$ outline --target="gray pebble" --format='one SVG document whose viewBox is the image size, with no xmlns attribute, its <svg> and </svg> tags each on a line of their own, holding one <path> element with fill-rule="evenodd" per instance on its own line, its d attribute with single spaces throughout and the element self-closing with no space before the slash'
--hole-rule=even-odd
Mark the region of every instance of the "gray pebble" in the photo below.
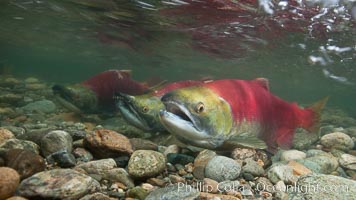
<svg viewBox="0 0 356 200">
<path fill-rule="evenodd" d="M 199 191 L 193 188 L 189 185 L 186 185 L 182 183 L 178 183 L 178 184 L 171 185 L 166 187 L 157 189 L 153 191 L 147 196 L 145 200 L 159 200 L 157 199 L 164 200 L 186 200 L 197 199 L 199 196 Z"/>
<path fill-rule="evenodd" d="M 205 175 L 206 177 L 214 180 L 220 182 L 228 180 L 235 180 L 239 175 L 241 171 L 241 166 L 239 163 L 232 159 L 224 156 L 215 156 L 215 157 L 211 159 L 208 163 L 205 168 Z"/>
<path fill-rule="evenodd" d="M 72 138 L 69 133 L 60 130 L 56 130 L 50 132 L 41 138 L 41 149 L 42 155 L 46 157 L 53 153 L 58 152 L 56 151 L 66 150 L 67 152 L 71 152 L 73 143 Z"/>
</svg>

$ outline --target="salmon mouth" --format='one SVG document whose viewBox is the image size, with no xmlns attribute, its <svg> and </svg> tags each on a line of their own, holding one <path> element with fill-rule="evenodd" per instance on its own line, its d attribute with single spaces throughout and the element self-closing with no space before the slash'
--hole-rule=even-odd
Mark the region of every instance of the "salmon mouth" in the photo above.
<svg viewBox="0 0 356 200">
<path fill-rule="evenodd" d="M 136 110 L 132 103 L 134 97 L 121 93 L 119 93 L 115 95 L 114 98 L 116 102 L 116 106 L 120 111 L 122 115 L 128 122 L 136 127 L 146 131 L 150 131 L 151 129 L 145 119 L 141 117 L 139 113 Z"/>
<path fill-rule="evenodd" d="M 205 131 L 201 128 L 200 123 L 189 111 L 186 107 L 176 102 L 172 101 L 164 102 L 166 109 L 160 111 L 160 119 L 162 123 L 167 129 L 169 131 L 174 134 L 185 138 L 196 139 L 205 139 L 209 138 Z"/>
</svg>

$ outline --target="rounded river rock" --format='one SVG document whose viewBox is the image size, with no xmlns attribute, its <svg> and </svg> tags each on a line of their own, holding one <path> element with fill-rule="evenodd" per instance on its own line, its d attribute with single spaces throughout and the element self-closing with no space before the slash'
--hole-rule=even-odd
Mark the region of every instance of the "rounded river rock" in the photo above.
<svg viewBox="0 0 356 200">
<path fill-rule="evenodd" d="M 163 171 L 165 169 L 166 165 L 166 160 L 165 156 L 161 153 L 155 151 L 149 150 L 136 150 L 132 155 L 129 161 L 128 166 L 128 171 L 130 175 L 136 178 L 140 178 L 153 177 L 157 175 Z"/>
</svg>

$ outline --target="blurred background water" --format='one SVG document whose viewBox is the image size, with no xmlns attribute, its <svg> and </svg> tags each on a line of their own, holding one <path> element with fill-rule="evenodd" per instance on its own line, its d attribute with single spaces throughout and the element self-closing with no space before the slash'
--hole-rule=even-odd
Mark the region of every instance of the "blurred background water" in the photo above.
<svg viewBox="0 0 356 200">
<path fill-rule="evenodd" d="M 307 105 L 325 96 L 331 96 L 328 106 L 342 109 L 356 118 L 356 29 L 355 24 L 356 9 L 354 0 L 296 1 L 243 0 L 239 1 L 229 0 L 184 1 L 176 0 L 109 0 L 105 1 L 95 0 L 64 0 L 60 1 L 50 0 L 0 0 L 0 73 L 24 77 L 33 76 L 52 83 L 75 83 L 108 69 L 132 69 L 134 79 L 143 81 L 152 77 L 158 77 L 171 81 L 209 77 L 216 79 L 225 78 L 251 79 L 258 77 L 269 78 L 272 92 L 285 99 Z"/>
</svg>

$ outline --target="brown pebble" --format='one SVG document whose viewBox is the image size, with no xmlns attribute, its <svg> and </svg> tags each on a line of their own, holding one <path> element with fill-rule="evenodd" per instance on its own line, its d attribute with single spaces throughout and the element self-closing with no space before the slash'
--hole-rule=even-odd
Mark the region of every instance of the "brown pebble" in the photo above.
<svg viewBox="0 0 356 200">
<path fill-rule="evenodd" d="M 155 178 L 149 178 L 147 181 L 147 183 L 149 183 L 153 185 L 161 187 L 164 187 L 169 184 L 165 181 L 161 179 Z"/>
<path fill-rule="evenodd" d="M 20 176 L 17 171 L 11 168 L 5 167 L 0 167 L 0 199 L 5 199 L 11 197 L 15 193 L 16 189 L 20 182 Z"/>
<path fill-rule="evenodd" d="M 254 157 L 256 154 L 256 150 L 249 148 L 235 148 L 231 153 L 231 157 L 236 160 L 244 160 L 248 158 L 254 158 Z"/>
<path fill-rule="evenodd" d="M 192 173 L 194 169 L 194 167 L 193 163 L 187 163 L 189 164 L 185 165 L 185 171 L 188 173 Z"/>
<path fill-rule="evenodd" d="M 19 149 L 12 149 L 7 152 L 5 158 L 7 168 L 8 167 L 15 169 L 20 175 L 21 180 L 22 180 L 33 175 L 34 174 L 45 170 L 46 166 L 44 159 L 39 155 L 31 151 Z"/>
<path fill-rule="evenodd" d="M 12 132 L 4 128 L 0 128 L 0 145 L 6 141 L 7 140 L 15 137 Z"/>
<path fill-rule="evenodd" d="M 203 191 L 202 192 L 214 193 L 218 193 L 218 187 L 219 183 L 216 181 L 208 178 L 204 178 L 203 181 L 203 188 L 202 186 Z"/>
<path fill-rule="evenodd" d="M 118 188 L 120 188 L 124 190 L 128 189 L 126 188 L 128 187 L 124 184 L 120 182 L 117 182 L 112 185 L 114 185 Z"/>
<path fill-rule="evenodd" d="M 171 174 L 170 176 L 169 174 L 169 178 L 172 183 L 184 183 L 185 181 L 185 179 L 179 176 Z"/>
<path fill-rule="evenodd" d="M 101 158 L 105 158 L 116 157 L 124 154 L 125 155 L 130 155 L 133 153 L 133 149 L 129 139 L 125 136 L 114 131 L 105 129 L 99 129 L 87 135 L 84 139 L 84 146 L 92 152 L 96 157 Z"/>
<path fill-rule="evenodd" d="M 290 162 L 289 160 L 288 166 L 290 166 L 293 170 L 293 174 L 299 176 L 300 176 L 312 173 L 312 171 L 303 165 L 293 160 L 291 160 Z"/>
<path fill-rule="evenodd" d="M 240 198 L 228 195 L 217 194 L 213 194 L 204 192 L 200 192 L 200 200 L 210 200 L 216 198 L 217 200 L 217 198 L 221 200 L 240 200 Z"/>
<path fill-rule="evenodd" d="M 142 188 L 149 192 L 153 191 L 155 188 L 154 186 L 148 183 L 143 183 L 141 186 Z"/>
<path fill-rule="evenodd" d="M 187 173 L 184 169 L 180 169 L 178 172 L 178 174 L 182 176 L 187 175 Z"/>
<path fill-rule="evenodd" d="M 202 150 L 195 159 L 194 162 L 194 167 L 193 174 L 195 178 L 199 179 L 203 180 L 201 179 L 205 178 L 205 167 L 207 164 L 216 154 L 214 151 L 208 150 Z"/>
</svg>

